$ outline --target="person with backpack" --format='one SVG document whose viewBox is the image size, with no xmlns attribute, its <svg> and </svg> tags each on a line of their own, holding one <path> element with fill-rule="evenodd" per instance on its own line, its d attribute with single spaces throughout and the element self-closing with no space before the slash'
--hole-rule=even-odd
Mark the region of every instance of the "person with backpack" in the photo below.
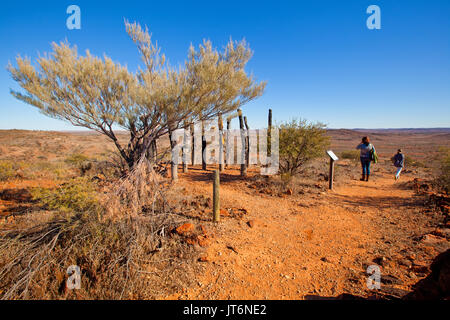
<svg viewBox="0 0 450 320">
<path fill-rule="evenodd" d="M 399 179 L 400 175 L 401 172 L 404 166 L 405 158 L 405 157 L 403 154 L 401 149 L 398 149 L 397 153 L 393 158 L 394 165 L 397 169 L 394 179 L 397 180 Z"/>
<path fill-rule="evenodd" d="M 356 149 L 360 150 L 360 157 L 362 168 L 362 177 L 359 181 L 369 181 L 370 171 L 370 165 L 372 161 L 377 162 L 377 157 L 374 146 L 370 143 L 370 141 L 368 137 L 363 137 L 362 139 L 362 143 L 359 144 L 356 148 Z"/>
</svg>

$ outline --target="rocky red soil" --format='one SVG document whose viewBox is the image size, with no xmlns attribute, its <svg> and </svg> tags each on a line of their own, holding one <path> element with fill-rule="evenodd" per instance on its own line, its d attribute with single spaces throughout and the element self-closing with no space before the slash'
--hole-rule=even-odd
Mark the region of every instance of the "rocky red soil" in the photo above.
<svg viewBox="0 0 450 320">
<path fill-rule="evenodd" d="M 403 175 L 401 180 L 396 182 L 386 170 L 378 170 L 369 182 L 362 182 L 354 178 L 340 181 L 334 191 L 325 190 L 326 182 L 322 182 L 315 191 L 303 195 L 290 192 L 276 195 L 254 187 L 246 180 L 240 180 L 238 170 L 228 170 L 224 173 L 225 181 L 221 183 L 222 221 L 217 225 L 208 224 L 209 232 L 215 234 L 199 260 L 203 267 L 203 272 L 198 275 L 197 286 L 163 299 L 318 299 L 322 297 L 335 297 L 345 294 L 363 297 L 399 298 L 411 291 L 414 285 L 430 273 L 430 264 L 435 257 L 450 248 L 448 226 L 439 226 L 443 221 L 442 211 L 430 209 L 427 195 L 417 194 L 414 190 L 414 176 L 410 174 Z M 211 195 L 211 182 L 207 179 L 199 179 L 209 173 L 197 171 L 182 175 L 177 185 L 192 194 Z M 368 290 L 367 285 L 367 266 L 376 264 L 381 267 L 382 290 Z M 206 224 L 212 212 L 206 210 L 194 218 L 198 224 Z M 238 216 L 231 216 L 226 213 L 239 210 L 245 213 Z"/>
</svg>

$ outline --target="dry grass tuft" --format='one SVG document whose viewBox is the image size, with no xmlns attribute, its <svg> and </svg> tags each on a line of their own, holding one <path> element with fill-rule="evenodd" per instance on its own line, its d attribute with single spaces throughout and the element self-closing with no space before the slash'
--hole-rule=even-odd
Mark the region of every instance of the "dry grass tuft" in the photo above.
<svg viewBox="0 0 450 320">
<path fill-rule="evenodd" d="M 194 247 L 188 245 L 183 239 L 168 232 L 186 219 L 177 215 L 166 199 L 161 177 L 156 174 L 149 163 L 142 161 L 129 174 L 114 184 L 109 184 L 98 191 L 82 188 L 78 180 L 60 186 L 56 189 L 38 192 L 35 199 L 47 209 L 53 210 L 53 214 L 49 213 L 49 217 L 35 218 L 43 212 L 31 213 L 11 230 L 0 230 L 0 299 L 152 299 L 171 294 L 191 285 L 198 265 L 194 262 L 198 253 Z M 66 287 L 68 266 L 76 265 L 81 268 L 81 290 L 71 290 Z M 96 193 L 95 201 L 90 203 L 92 193 Z"/>
</svg>

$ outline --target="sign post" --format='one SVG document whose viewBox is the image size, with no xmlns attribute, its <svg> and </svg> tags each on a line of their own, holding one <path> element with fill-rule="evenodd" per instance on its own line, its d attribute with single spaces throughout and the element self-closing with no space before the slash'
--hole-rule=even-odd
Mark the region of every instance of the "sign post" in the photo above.
<svg viewBox="0 0 450 320">
<path fill-rule="evenodd" d="M 335 155 L 333 151 L 329 150 L 328 149 L 327 154 L 330 158 L 329 178 L 329 189 L 331 190 L 333 189 L 334 171 L 334 162 L 340 159 Z"/>
</svg>

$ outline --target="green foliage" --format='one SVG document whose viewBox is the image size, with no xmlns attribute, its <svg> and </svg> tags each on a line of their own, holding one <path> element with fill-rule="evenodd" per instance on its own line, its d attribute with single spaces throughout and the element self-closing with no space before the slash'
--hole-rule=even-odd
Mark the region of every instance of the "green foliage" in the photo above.
<svg viewBox="0 0 450 320">
<path fill-rule="evenodd" d="M 76 178 L 66 183 L 65 183 L 54 189 L 38 188 L 33 189 L 31 192 L 33 200 L 38 201 L 40 205 L 50 210 L 58 210 L 64 212 L 83 212 L 89 210 L 98 208 L 98 201 L 95 189 L 90 181 L 84 178 Z"/>
<path fill-rule="evenodd" d="M 308 162 L 313 159 L 323 156 L 326 149 L 329 144 L 329 138 L 326 134 L 325 125 L 321 123 L 310 123 L 305 120 L 295 120 L 279 125 L 279 145 L 280 167 L 280 174 L 288 173 L 292 176 L 300 172 L 301 168 Z"/>
<path fill-rule="evenodd" d="M 106 56 L 102 59 L 94 56 L 88 52 L 83 56 L 67 43 L 53 44 L 53 52 L 38 59 L 36 64 L 19 56 L 16 60 L 17 66 L 9 65 L 8 70 L 23 91 L 11 91 L 12 95 L 18 99 L 38 108 L 42 113 L 50 117 L 67 121 L 74 125 L 88 128 L 104 134 L 113 141 L 121 156 L 131 168 L 146 154 L 150 144 L 155 140 L 178 128 L 184 127 L 186 122 L 202 121 L 216 117 L 220 113 L 225 114 L 236 110 L 243 105 L 261 96 L 265 88 L 266 82 L 258 82 L 244 70 L 253 53 L 245 41 L 236 42 L 231 40 L 221 52 L 217 51 L 210 41 L 205 41 L 197 49 L 191 46 L 184 67 L 176 68 L 169 65 L 156 44 L 152 42 L 150 33 L 138 24 L 126 22 L 126 29 L 141 55 L 145 66 L 135 73 L 116 63 Z M 117 129 L 126 129 L 130 134 L 130 141 L 122 145 L 117 136 Z"/>
<path fill-rule="evenodd" d="M 10 179 L 14 177 L 15 175 L 15 171 L 13 166 L 11 162 L 7 161 L 0 161 L 0 181 L 5 181 Z"/>
<path fill-rule="evenodd" d="M 437 181 L 439 189 L 440 189 L 445 192 L 448 193 L 450 192 L 450 148 L 442 148 L 441 151 L 442 154 L 441 159 L 439 177 L 438 175 Z"/>
<path fill-rule="evenodd" d="M 421 162 L 411 157 L 412 156 L 405 155 L 405 162 L 404 160 L 405 166 L 410 167 L 425 167 L 425 165 Z"/>
<path fill-rule="evenodd" d="M 82 176 L 84 176 L 88 171 L 92 169 L 93 166 L 92 163 L 88 157 L 82 154 L 76 153 L 74 153 L 65 159 L 65 162 L 69 164 L 78 168 Z"/>
<path fill-rule="evenodd" d="M 85 162 L 86 162 L 90 159 L 88 157 L 82 154 L 76 153 L 74 153 L 67 157 L 64 161 L 69 164 L 77 166 L 79 166 Z"/>
<path fill-rule="evenodd" d="M 340 157 L 340 158 L 344 159 L 348 159 L 356 161 L 359 161 L 360 157 L 360 151 L 356 150 L 348 150 L 341 152 Z"/>
</svg>

